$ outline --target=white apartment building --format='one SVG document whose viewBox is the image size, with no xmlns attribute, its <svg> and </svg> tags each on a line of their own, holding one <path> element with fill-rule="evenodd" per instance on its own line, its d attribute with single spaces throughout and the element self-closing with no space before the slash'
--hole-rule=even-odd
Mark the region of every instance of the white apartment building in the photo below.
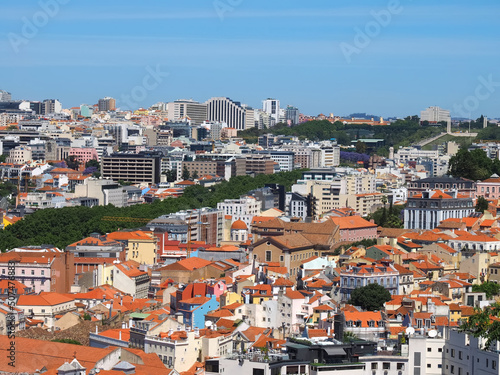
<svg viewBox="0 0 500 375">
<path fill-rule="evenodd" d="M 466 334 L 455 330 L 449 330 L 446 335 L 446 342 L 444 346 L 442 364 L 443 362 L 443 374 L 468 375 L 485 375 L 489 374 L 494 375 L 499 375 L 500 351 L 500 344 L 498 341 L 494 342 L 490 350 L 483 350 L 482 348 L 485 344 L 485 340 L 480 338 L 475 338 L 471 335 Z"/>
<path fill-rule="evenodd" d="M 263 111 L 271 116 L 272 121 L 271 126 L 273 126 L 278 123 L 280 122 L 280 101 L 275 99 L 267 98 L 269 99 L 263 100 Z"/>
<path fill-rule="evenodd" d="M 232 216 L 231 222 L 234 222 L 238 220 L 242 220 L 249 227 L 250 227 L 253 216 L 259 215 L 260 211 L 261 203 L 253 197 L 243 197 L 239 199 L 234 199 L 226 200 L 217 204 L 217 209 L 223 209 L 224 215 L 228 215 Z"/>
<path fill-rule="evenodd" d="M 425 161 L 430 161 L 432 164 L 432 169 L 428 171 L 431 172 L 433 176 L 441 176 L 446 173 L 448 169 L 448 165 L 450 157 L 449 155 L 440 155 L 438 150 L 424 150 L 418 149 L 414 147 L 402 147 L 395 153 L 394 158 L 396 163 L 401 163 L 406 165 L 410 162 L 425 163 Z"/>
<path fill-rule="evenodd" d="M 451 121 L 450 111 L 441 108 L 436 106 L 431 106 L 421 112 L 420 118 L 420 122 L 427 121 L 430 123 L 438 123 L 442 121 L 448 122 L 452 122 Z"/>
<path fill-rule="evenodd" d="M 324 145 L 320 147 L 321 153 L 321 160 L 320 167 L 335 167 L 340 165 L 340 147 L 333 145 L 327 146 L 329 145 Z"/>
<path fill-rule="evenodd" d="M 463 196 L 458 194 L 457 190 L 444 191 L 438 190 L 428 190 L 408 198 L 406 207 L 404 211 L 404 229 L 433 229 L 439 225 L 441 221 L 450 218 L 461 218 L 469 216 L 474 210 L 474 206 L 472 198 Z"/>
<path fill-rule="evenodd" d="M 445 345 L 445 339 L 443 338 L 441 332 L 434 337 L 431 337 L 423 335 L 418 335 L 414 334 L 409 337 L 409 362 L 408 360 L 409 369 L 408 374 L 418 374 L 435 375 L 448 374 L 451 372 L 443 371 L 443 348 Z M 464 372 L 462 375 L 466 375 Z"/>
<path fill-rule="evenodd" d="M 265 151 L 261 151 L 257 154 L 265 154 L 270 156 L 273 161 L 277 163 L 279 167 L 279 171 L 292 171 L 294 168 L 294 164 L 295 156 L 294 152 L 289 151 L 273 150 L 269 150 Z"/>
<path fill-rule="evenodd" d="M 200 103 L 193 100 L 188 100 L 182 99 L 167 103 L 166 105 L 168 116 L 169 121 L 176 121 L 184 119 L 187 117 L 191 120 L 191 124 L 195 125 L 199 125 L 207 120 L 207 103 Z"/>
</svg>

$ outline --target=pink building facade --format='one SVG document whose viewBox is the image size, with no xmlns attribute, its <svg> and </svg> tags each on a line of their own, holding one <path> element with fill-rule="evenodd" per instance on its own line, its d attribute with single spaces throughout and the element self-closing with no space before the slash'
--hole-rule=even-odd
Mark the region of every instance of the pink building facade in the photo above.
<svg viewBox="0 0 500 375">
<path fill-rule="evenodd" d="M 95 148 L 71 148 L 69 154 L 69 156 L 75 156 L 77 161 L 84 165 L 87 162 L 94 159 L 98 161 L 99 159 L 97 151 Z"/>
<path fill-rule="evenodd" d="M 476 197 L 482 196 L 488 199 L 496 199 L 500 198 L 500 177 L 493 175 L 493 176 L 483 181 L 477 182 L 476 193 Z"/>
</svg>

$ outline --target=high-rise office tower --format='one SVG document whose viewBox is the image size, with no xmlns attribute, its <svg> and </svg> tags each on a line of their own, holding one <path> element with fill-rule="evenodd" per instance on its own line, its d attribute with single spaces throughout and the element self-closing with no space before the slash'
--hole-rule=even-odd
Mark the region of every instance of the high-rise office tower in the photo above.
<svg viewBox="0 0 500 375">
<path fill-rule="evenodd" d="M 108 97 L 104 97 L 106 98 L 99 99 L 98 104 L 98 108 L 100 112 L 104 112 L 117 110 L 116 109 L 116 101 L 114 98 Z"/>
<path fill-rule="evenodd" d="M 242 130 L 255 127 L 254 110 L 241 104 L 240 102 L 236 102 L 226 97 L 215 97 L 210 99 L 206 102 L 207 108 L 207 120 L 212 121 L 225 122 L 230 128 L 234 128 L 238 130 Z"/>
<path fill-rule="evenodd" d="M 166 105 L 168 116 L 169 121 L 178 121 L 187 118 L 191 119 L 191 125 L 199 125 L 203 123 L 207 118 L 207 105 L 193 100 L 176 100 L 176 101 L 167 103 Z"/>
<path fill-rule="evenodd" d="M 280 101 L 275 99 L 267 98 L 269 99 L 263 100 L 263 111 L 271 115 L 272 119 L 272 126 L 273 126 L 279 122 L 280 122 Z"/>
</svg>

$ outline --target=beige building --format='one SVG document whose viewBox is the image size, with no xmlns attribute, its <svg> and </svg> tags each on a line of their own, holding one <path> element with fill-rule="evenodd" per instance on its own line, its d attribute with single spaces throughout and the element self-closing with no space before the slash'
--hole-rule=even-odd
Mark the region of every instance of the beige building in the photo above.
<svg viewBox="0 0 500 375">
<path fill-rule="evenodd" d="M 32 160 L 32 151 L 30 147 L 24 146 L 18 146 L 9 151 L 9 157 L 5 158 L 7 163 L 18 164 L 24 164 L 29 161 Z"/>
<path fill-rule="evenodd" d="M 43 292 L 38 295 L 20 295 L 16 306 L 24 311 L 24 315 L 30 318 L 43 321 L 44 325 L 50 329 L 54 328 L 56 321 L 56 315 L 61 315 L 71 311 L 75 311 L 76 309 L 75 300 L 62 294 L 54 292 Z"/>
<path fill-rule="evenodd" d="M 157 250 L 157 238 L 149 231 L 122 231 L 118 232 L 113 232 L 108 234 L 107 238 L 125 244 L 126 258 L 128 260 L 132 260 L 140 264 L 152 265 L 156 264 Z"/>
<path fill-rule="evenodd" d="M 382 204 L 382 194 L 376 192 L 375 176 L 371 174 L 364 174 L 360 175 L 350 175 L 330 180 L 300 180 L 292 186 L 292 192 L 306 196 L 311 195 L 313 198 L 313 217 L 318 218 L 323 214 L 331 210 L 347 207 L 352 208 L 362 216 L 367 215 Z"/>
<path fill-rule="evenodd" d="M 75 190 L 74 197 L 77 198 L 85 197 L 98 199 L 99 205 L 103 205 L 112 204 L 116 207 L 123 207 L 127 205 L 127 194 L 123 188 L 117 183 L 111 180 L 107 180 L 92 178 L 85 179 L 83 184 L 79 184 L 75 186 Z"/>
<path fill-rule="evenodd" d="M 499 258 L 498 253 L 482 252 L 476 252 L 475 254 L 467 258 L 463 257 L 460 266 L 460 272 L 469 273 L 477 277 L 474 281 L 474 283 L 480 284 L 485 281 L 488 281 L 489 274 L 488 272 L 490 265 L 494 264 L 499 262 Z"/>
</svg>

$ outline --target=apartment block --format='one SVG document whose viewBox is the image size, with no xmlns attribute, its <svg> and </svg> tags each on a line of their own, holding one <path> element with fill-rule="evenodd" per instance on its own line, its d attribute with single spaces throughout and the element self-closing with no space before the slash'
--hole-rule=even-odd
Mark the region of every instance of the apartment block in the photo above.
<svg viewBox="0 0 500 375">
<path fill-rule="evenodd" d="M 121 180 L 134 183 L 144 183 L 153 184 L 160 182 L 161 153 L 141 153 L 137 154 L 129 153 L 116 153 L 109 156 L 103 156 L 101 163 L 102 177 L 117 181 Z"/>
</svg>

